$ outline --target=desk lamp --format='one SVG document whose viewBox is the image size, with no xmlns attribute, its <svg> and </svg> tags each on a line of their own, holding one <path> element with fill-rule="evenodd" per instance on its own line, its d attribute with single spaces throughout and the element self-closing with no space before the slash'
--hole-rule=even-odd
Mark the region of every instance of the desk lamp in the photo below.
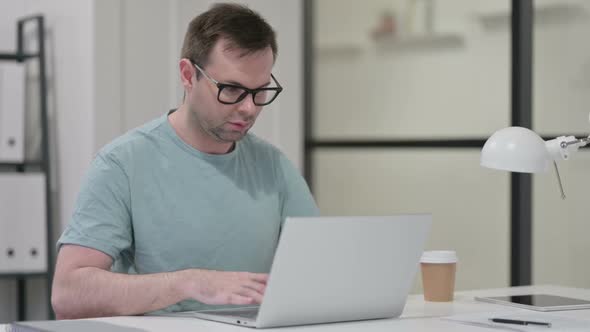
<svg viewBox="0 0 590 332">
<path fill-rule="evenodd" d="M 545 172 L 549 169 L 551 161 L 553 163 L 561 193 L 562 199 L 566 198 L 557 165 L 557 161 L 568 160 L 571 154 L 576 153 L 578 149 L 590 143 L 590 136 L 579 139 L 573 136 L 560 136 L 551 140 L 545 141 L 536 133 L 526 128 L 520 127 L 509 127 L 496 131 L 486 142 L 482 150 L 481 157 L 481 166 L 496 169 L 516 172 L 533 173 Z"/>
</svg>

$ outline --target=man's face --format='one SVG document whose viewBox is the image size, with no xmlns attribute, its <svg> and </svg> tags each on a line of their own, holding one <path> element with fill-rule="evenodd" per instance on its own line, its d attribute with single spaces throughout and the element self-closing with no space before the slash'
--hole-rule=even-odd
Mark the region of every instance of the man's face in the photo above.
<svg viewBox="0 0 590 332">
<path fill-rule="evenodd" d="M 218 94 L 218 87 L 200 73 L 198 81 L 193 75 L 194 87 L 187 96 L 187 103 L 191 116 L 203 132 L 216 141 L 226 143 L 238 141 L 244 136 L 253 125 L 263 107 L 255 105 L 251 94 L 238 103 L 229 105 L 220 103 L 217 98 Z M 268 86 L 271 84 L 271 72 L 274 61 L 273 53 L 270 47 L 258 52 L 241 57 L 243 50 L 237 49 L 227 50 L 227 41 L 221 38 L 216 44 L 209 57 L 209 62 L 202 68 L 209 76 L 221 83 L 237 85 L 252 89 Z M 199 71 L 195 68 L 195 74 Z"/>
</svg>

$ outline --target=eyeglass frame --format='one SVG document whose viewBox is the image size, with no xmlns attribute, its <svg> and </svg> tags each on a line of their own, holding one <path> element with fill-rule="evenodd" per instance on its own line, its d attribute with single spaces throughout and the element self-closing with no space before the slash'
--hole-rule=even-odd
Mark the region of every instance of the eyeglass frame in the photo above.
<svg viewBox="0 0 590 332">
<path fill-rule="evenodd" d="M 193 61 L 189 60 L 193 65 L 197 69 L 211 82 L 215 84 L 218 88 L 217 99 L 220 103 L 228 105 L 236 104 L 242 101 L 250 94 L 252 95 L 252 99 L 253 103 L 257 106 L 265 106 L 271 104 L 278 96 L 283 90 L 283 88 L 280 84 L 271 72 L 271 78 L 278 87 L 266 87 L 254 89 L 250 89 L 240 85 L 226 83 L 222 83 L 214 79 L 207 74 L 204 69 L 203 69 Z M 222 90 L 227 87 L 230 87 L 244 90 L 244 92 L 239 96 L 235 102 L 230 102 L 222 101 L 220 98 Z M 262 104 L 257 103 L 255 99 L 256 94 L 263 91 L 276 91 L 275 95 L 269 102 Z"/>
</svg>

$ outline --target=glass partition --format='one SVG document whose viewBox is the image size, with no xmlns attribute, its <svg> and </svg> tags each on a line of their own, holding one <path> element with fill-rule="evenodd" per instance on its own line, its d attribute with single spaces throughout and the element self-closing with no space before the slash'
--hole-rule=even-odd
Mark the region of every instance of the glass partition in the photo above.
<svg viewBox="0 0 590 332">
<path fill-rule="evenodd" d="M 509 18 L 508 1 L 462 0 L 428 1 L 386 1 L 314 0 L 314 72 L 313 138 L 318 139 L 344 139 L 455 138 L 488 136 L 497 129 L 506 126 L 510 120 L 510 27 L 507 19 L 494 25 L 487 22 L 497 16 Z M 388 19 L 392 27 L 387 31 Z"/>
<path fill-rule="evenodd" d="M 510 0 L 390 0 L 384 1 L 312 0 L 313 34 L 313 101 L 310 119 L 311 131 L 308 144 L 313 189 L 323 215 L 378 215 L 412 212 L 433 212 L 435 221 L 427 248 L 457 250 L 460 258 L 457 289 L 500 287 L 509 286 L 510 248 L 510 184 L 508 173 L 490 171 L 479 166 L 479 152 L 484 140 L 496 130 L 510 125 Z M 418 281 L 415 292 L 421 289 Z"/>
<path fill-rule="evenodd" d="M 384 215 L 427 212 L 433 214 L 433 224 L 427 245 L 428 249 L 456 249 L 460 261 L 457 272 L 457 289 L 504 287 L 509 286 L 509 177 L 507 173 L 489 170 L 479 166 L 479 149 L 460 149 L 393 150 L 323 149 L 315 151 L 314 189 L 323 215 Z M 416 291 L 422 286 L 417 282 Z"/>
</svg>

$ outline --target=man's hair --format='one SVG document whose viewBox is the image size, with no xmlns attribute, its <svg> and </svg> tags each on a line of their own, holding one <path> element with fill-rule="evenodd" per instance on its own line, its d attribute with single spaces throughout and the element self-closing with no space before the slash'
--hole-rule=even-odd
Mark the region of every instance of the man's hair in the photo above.
<svg viewBox="0 0 590 332">
<path fill-rule="evenodd" d="M 190 22 L 185 36 L 181 53 L 181 58 L 186 58 L 193 61 L 201 66 L 205 66 L 209 60 L 209 56 L 216 42 L 221 38 L 226 39 L 228 43 L 227 49 L 239 49 L 244 51 L 240 56 L 245 56 L 262 50 L 270 46 L 275 60 L 277 55 L 277 46 L 275 33 L 271 26 L 256 12 L 243 5 L 231 3 L 220 3 L 214 5 L 207 11 L 197 16 Z"/>
</svg>

